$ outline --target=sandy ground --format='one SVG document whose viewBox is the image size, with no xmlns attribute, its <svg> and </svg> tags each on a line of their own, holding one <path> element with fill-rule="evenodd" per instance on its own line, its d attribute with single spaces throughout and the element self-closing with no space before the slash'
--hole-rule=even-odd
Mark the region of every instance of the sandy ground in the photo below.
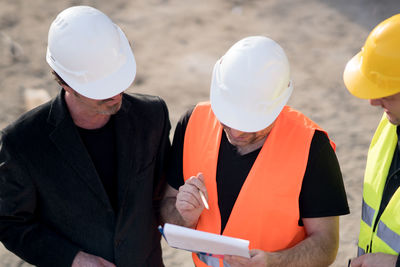
<svg viewBox="0 0 400 267">
<path fill-rule="evenodd" d="M 295 89 L 289 104 L 300 110 L 327 130 L 337 145 L 337 154 L 343 173 L 351 214 L 340 218 L 340 244 L 339 253 L 333 266 L 347 266 L 347 259 L 356 255 L 356 246 L 359 224 L 363 172 L 369 143 L 381 115 L 381 110 L 369 106 L 367 102 L 354 98 L 345 90 L 342 80 L 342 71 L 348 59 L 359 50 L 371 29 L 380 21 L 400 11 L 400 2 L 396 0 L 333 0 L 186 0 L 115 0 L 111 1 L 77 0 L 34 0 L 0 0 L 0 128 L 4 127 L 28 109 L 24 96 L 33 90 L 42 89 L 51 96 L 57 95 L 58 88 L 51 76 L 45 60 L 45 51 L 47 43 L 47 33 L 50 23 L 61 10 L 72 5 L 91 5 L 108 14 L 126 33 L 133 46 L 137 62 L 137 77 L 130 91 L 159 95 L 166 100 L 169 107 L 171 122 L 174 127 L 178 118 L 190 106 L 200 101 L 207 100 L 212 68 L 216 60 L 237 40 L 249 35 L 265 35 L 279 42 L 289 57 Z M 193 266 L 189 253 L 174 250 L 163 243 L 165 266 Z M 2 248 L 0 252 L 0 267 L 29 266 Z"/>
</svg>

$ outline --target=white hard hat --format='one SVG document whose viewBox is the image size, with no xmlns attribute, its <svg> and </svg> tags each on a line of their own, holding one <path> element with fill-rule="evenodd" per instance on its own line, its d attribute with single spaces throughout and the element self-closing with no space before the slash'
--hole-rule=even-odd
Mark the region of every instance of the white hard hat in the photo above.
<svg viewBox="0 0 400 267">
<path fill-rule="evenodd" d="M 134 56 L 128 40 L 120 28 L 115 24 L 102 12 L 94 8 L 87 6 L 75 6 L 62 11 L 52 23 L 49 30 L 46 60 L 53 70 L 72 88 L 80 94 L 92 99 L 105 99 L 116 95 L 127 89 L 132 83 L 136 74 L 136 64 Z"/>
<path fill-rule="evenodd" d="M 234 129 L 246 132 L 254 132 L 259 131 L 269 126 L 277 117 L 287 102 L 293 90 L 292 84 L 290 81 L 290 74 L 289 63 L 284 51 L 276 42 L 266 37 L 260 36 L 253 36 L 242 39 L 232 46 L 223 57 L 216 62 L 213 72 L 210 93 L 210 99 L 212 110 L 220 122 Z"/>
</svg>

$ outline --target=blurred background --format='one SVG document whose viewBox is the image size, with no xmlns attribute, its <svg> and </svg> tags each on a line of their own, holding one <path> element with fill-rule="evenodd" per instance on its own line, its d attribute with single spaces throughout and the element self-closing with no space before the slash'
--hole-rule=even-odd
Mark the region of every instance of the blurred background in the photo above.
<svg viewBox="0 0 400 267">
<path fill-rule="evenodd" d="M 176 122 L 189 106 L 208 99 L 212 69 L 217 59 L 223 55 L 231 45 L 244 37 L 254 35 L 265 35 L 277 41 L 285 50 L 291 64 L 292 79 L 295 88 L 289 104 L 311 118 L 327 131 L 337 145 L 337 155 L 340 162 L 347 193 L 351 214 L 341 217 L 340 247 L 336 262 L 331 266 L 347 266 L 348 258 L 356 256 L 362 191 L 362 180 L 368 146 L 382 113 L 380 109 L 369 106 L 368 102 L 352 97 L 343 86 L 342 74 L 346 62 L 360 50 L 368 34 L 380 21 L 400 12 L 400 1 L 396 0 L 213 0 L 130 0 L 85 0 L 34 0 L 0 0 L 0 130 L 26 111 L 56 95 L 60 89 L 52 77 L 45 59 L 48 29 L 57 14 L 66 8 L 75 5 L 89 5 L 99 9 L 105 13 L 124 30 L 132 45 L 137 63 L 137 75 L 134 83 L 128 91 L 162 96 L 168 105 L 172 127 L 171 139 Z M 163 242 L 163 253 L 166 266 L 193 266 L 190 253 L 174 250 Z M 31 266 L 0 247 L 0 267 Z"/>
</svg>

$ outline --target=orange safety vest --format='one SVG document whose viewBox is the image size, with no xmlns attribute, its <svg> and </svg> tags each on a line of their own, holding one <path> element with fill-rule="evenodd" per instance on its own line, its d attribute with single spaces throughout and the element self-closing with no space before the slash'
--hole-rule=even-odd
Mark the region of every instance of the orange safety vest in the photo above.
<svg viewBox="0 0 400 267">
<path fill-rule="evenodd" d="M 316 129 L 323 131 L 319 126 L 299 112 L 286 105 L 277 119 L 247 177 L 236 200 L 225 228 L 222 235 L 250 240 L 250 249 L 259 249 L 270 252 L 286 249 L 294 246 L 306 237 L 305 228 L 298 225 L 299 215 L 299 196 L 307 164 L 310 145 Z M 222 126 L 212 111 L 210 103 L 198 103 L 193 111 L 190 118 L 185 132 L 183 154 L 183 173 L 185 181 L 199 172 L 203 173 L 209 198 L 209 210 L 204 209 L 198 221 L 196 229 L 220 235 L 221 227 L 221 220 L 218 202 L 216 175 L 217 163 L 222 131 Z M 194 252 L 193 257 L 196 266 L 207 266 L 197 256 Z M 332 141 L 331 146 L 335 149 L 335 145 Z M 219 266 L 223 266 L 221 259 Z"/>
</svg>

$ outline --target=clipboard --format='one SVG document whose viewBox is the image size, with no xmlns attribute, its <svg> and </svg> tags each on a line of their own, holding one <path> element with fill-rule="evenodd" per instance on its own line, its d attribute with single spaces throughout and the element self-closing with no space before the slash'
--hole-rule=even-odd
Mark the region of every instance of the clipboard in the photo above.
<svg viewBox="0 0 400 267">
<path fill-rule="evenodd" d="M 220 235 L 197 230 L 172 224 L 166 223 L 163 227 L 159 226 L 159 229 L 169 246 L 174 248 L 181 249 L 214 257 L 223 258 L 223 255 L 233 255 L 250 258 L 249 249 L 249 241 L 247 240 Z"/>
</svg>

